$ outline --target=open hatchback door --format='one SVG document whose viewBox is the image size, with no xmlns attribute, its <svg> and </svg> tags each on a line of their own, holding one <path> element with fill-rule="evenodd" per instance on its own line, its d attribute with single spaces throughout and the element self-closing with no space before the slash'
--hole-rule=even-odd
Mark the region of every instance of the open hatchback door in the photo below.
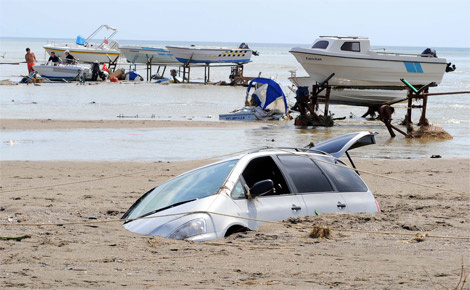
<svg viewBox="0 0 470 290">
<path fill-rule="evenodd" d="M 368 145 L 375 144 L 375 136 L 377 133 L 366 131 L 362 131 L 348 134 L 333 138 L 320 142 L 309 150 L 316 151 L 322 151 L 328 153 L 337 158 L 339 158 L 349 150 L 360 147 Z"/>
</svg>

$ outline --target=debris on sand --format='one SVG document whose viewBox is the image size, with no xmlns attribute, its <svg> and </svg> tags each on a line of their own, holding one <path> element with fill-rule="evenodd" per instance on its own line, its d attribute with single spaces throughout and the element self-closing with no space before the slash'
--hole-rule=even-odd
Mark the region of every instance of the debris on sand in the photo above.
<svg viewBox="0 0 470 290">
<path fill-rule="evenodd" d="M 11 81 L 8 79 L 4 80 L 0 80 L 0 85 L 10 85 L 8 86 L 14 85 L 18 85 L 18 83 L 16 82 Z"/>
<path fill-rule="evenodd" d="M 415 138 L 442 140 L 449 140 L 454 138 L 442 128 L 437 126 L 431 125 L 427 126 L 422 126 L 417 130 L 412 130 L 411 135 Z"/>
<path fill-rule="evenodd" d="M 405 243 L 417 243 L 425 241 L 426 237 L 428 237 L 428 234 L 426 233 L 417 233 L 413 238 L 409 240 L 404 242 Z"/>
<path fill-rule="evenodd" d="M 317 226 L 313 226 L 312 230 L 308 236 L 311 238 L 318 239 L 329 239 L 332 237 L 330 228 L 326 227 Z"/>
<path fill-rule="evenodd" d="M 31 235 L 22 235 L 24 236 L 10 237 L 4 236 L 0 236 L 0 240 L 12 240 L 20 242 L 21 241 L 24 239 L 31 238 Z"/>
</svg>

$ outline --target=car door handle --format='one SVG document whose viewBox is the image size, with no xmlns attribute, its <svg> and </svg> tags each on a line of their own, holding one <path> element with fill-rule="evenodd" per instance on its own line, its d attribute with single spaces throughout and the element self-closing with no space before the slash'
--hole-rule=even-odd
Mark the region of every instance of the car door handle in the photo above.
<svg viewBox="0 0 470 290">
<path fill-rule="evenodd" d="M 337 207 L 340 208 L 345 208 L 346 206 L 346 204 L 339 202 L 338 201 Z"/>
<path fill-rule="evenodd" d="M 298 211 L 302 209 L 301 208 L 300 206 L 295 206 L 297 205 L 293 204 L 291 209 L 294 211 Z"/>
</svg>

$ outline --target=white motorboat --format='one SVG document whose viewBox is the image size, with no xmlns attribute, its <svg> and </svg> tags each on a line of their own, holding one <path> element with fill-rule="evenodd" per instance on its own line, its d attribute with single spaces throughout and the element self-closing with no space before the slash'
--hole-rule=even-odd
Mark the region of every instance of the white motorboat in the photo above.
<svg viewBox="0 0 470 290">
<path fill-rule="evenodd" d="M 49 65 L 42 64 L 38 65 L 34 65 L 33 70 L 37 71 L 41 76 L 51 80 L 78 80 L 82 76 L 88 80 L 92 78 L 92 72 L 90 68 L 78 65 Z"/>
<path fill-rule="evenodd" d="M 311 85 L 322 82 L 334 73 L 334 77 L 328 82 L 329 85 L 346 86 L 404 86 L 400 79 L 405 79 L 413 85 L 424 85 L 431 82 L 440 83 L 445 72 L 451 69 L 444 58 L 438 58 L 433 50 L 427 49 L 421 54 L 414 54 L 394 53 L 382 51 L 374 51 L 370 49 L 370 40 L 365 37 L 354 37 L 320 36 L 313 44 L 311 48 L 294 47 L 290 51 L 308 74 L 312 81 Z"/>
<path fill-rule="evenodd" d="M 145 63 L 158 64 L 170 64 L 179 63 L 170 51 L 166 49 L 162 48 L 149 46 L 127 45 L 119 46 L 119 48 L 122 55 L 126 58 L 127 62 L 135 64 L 140 63 L 147 64 Z"/>
<path fill-rule="evenodd" d="M 218 47 L 202 46 L 190 45 L 192 46 L 165 46 L 174 56 L 179 62 L 186 64 L 193 64 L 202 63 L 206 64 L 215 63 L 234 63 L 241 64 L 250 62 L 253 52 L 246 44 L 242 43 L 239 48 Z"/>
<path fill-rule="evenodd" d="M 52 51 L 59 57 L 63 59 L 65 58 L 65 51 L 67 50 L 77 59 L 82 63 L 92 63 L 96 61 L 100 63 L 114 62 L 120 55 L 119 46 L 117 42 L 111 39 L 117 32 L 118 30 L 108 25 L 102 25 L 86 39 L 78 36 L 75 43 L 49 43 L 43 46 L 44 48 L 49 55 Z M 110 30 L 111 34 L 105 38 L 101 43 L 92 43 L 90 42 L 96 34 L 103 29 Z"/>
</svg>

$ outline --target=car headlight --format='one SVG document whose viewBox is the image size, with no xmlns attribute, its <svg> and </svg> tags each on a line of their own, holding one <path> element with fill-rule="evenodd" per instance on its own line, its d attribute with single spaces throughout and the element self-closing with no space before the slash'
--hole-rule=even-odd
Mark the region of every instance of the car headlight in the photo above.
<svg viewBox="0 0 470 290">
<path fill-rule="evenodd" d="M 176 230 L 171 234 L 167 237 L 169 238 L 181 240 L 184 239 L 194 236 L 202 234 L 205 234 L 207 231 L 206 222 L 203 218 L 198 218 L 185 223 Z"/>
</svg>

